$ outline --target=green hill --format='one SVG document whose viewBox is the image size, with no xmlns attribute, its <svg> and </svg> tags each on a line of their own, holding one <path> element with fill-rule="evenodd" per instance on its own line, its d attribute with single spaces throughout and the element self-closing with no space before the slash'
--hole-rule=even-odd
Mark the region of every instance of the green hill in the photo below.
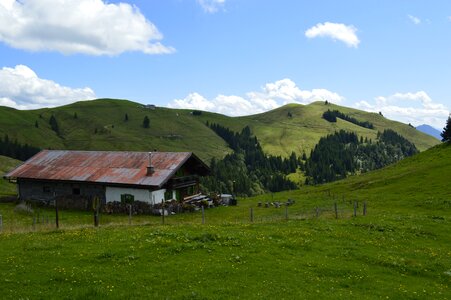
<svg viewBox="0 0 451 300">
<path fill-rule="evenodd" d="M 437 140 L 404 124 L 386 119 L 380 115 L 334 105 L 324 105 L 323 101 L 305 105 L 290 104 L 274 110 L 260 114 L 242 117 L 229 117 L 215 113 L 203 112 L 199 115 L 193 115 L 191 110 L 182 110 L 163 108 L 149 109 L 140 104 L 125 100 L 101 99 L 90 101 L 83 101 L 61 107 L 22 111 L 0 106 L 0 136 L 7 134 L 10 138 L 42 148 L 98 150 L 132 150 L 141 151 L 157 149 L 161 151 L 192 151 L 207 161 L 212 157 L 220 158 L 230 151 L 225 142 L 205 125 L 206 121 L 218 123 L 237 131 L 248 125 L 261 142 L 264 150 L 272 154 L 287 156 L 293 151 L 300 154 L 304 151 L 308 154 L 321 137 L 340 129 L 355 131 L 362 136 L 375 139 L 378 131 L 382 131 L 387 128 L 393 129 L 414 143 L 421 151 L 437 144 Z M 375 130 L 367 129 L 339 119 L 337 123 L 329 123 L 320 116 L 328 109 L 336 109 L 362 121 L 368 121 L 374 124 Z M 53 114 L 56 118 L 60 131 L 59 135 L 52 131 L 48 121 Z M 150 117 L 150 129 L 143 128 L 142 123 L 145 116 Z M 125 122 L 125 113 L 129 118 Z"/>
<path fill-rule="evenodd" d="M 16 186 L 3 179 L 3 175 L 19 165 L 21 161 L 0 155 L 0 197 L 4 196 L 15 195 L 16 193 Z"/>
<path fill-rule="evenodd" d="M 355 132 L 360 136 L 367 137 L 375 140 L 378 132 L 389 128 L 397 132 L 415 144 L 421 152 L 439 143 L 437 140 L 405 124 L 387 119 L 376 113 L 371 113 L 332 104 L 326 105 L 322 102 L 316 102 L 308 105 L 289 104 L 274 110 L 260 114 L 249 116 L 233 118 L 223 117 L 215 115 L 214 119 L 223 125 L 231 128 L 235 130 L 239 130 L 246 125 L 250 126 L 253 132 L 259 139 L 265 151 L 269 153 L 286 156 L 293 150 L 301 154 L 304 149 L 308 156 L 310 150 L 314 147 L 321 137 L 332 133 L 341 129 Z M 375 129 L 370 129 L 364 128 L 343 120 L 338 119 L 337 123 L 330 123 L 322 118 L 322 114 L 329 109 L 332 110 L 338 110 L 360 121 L 368 121 L 374 125 Z M 209 115 L 203 115 L 203 118 L 208 119 Z"/>
<path fill-rule="evenodd" d="M 342 199 L 363 200 L 367 201 L 372 208 L 377 210 L 380 214 L 387 213 L 392 214 L 397 212 L 411 214 L 440 215 L 444 213 L 449 214 L 451 206 L 451 191 L 449 185 L 449 178 L 451 178 L 451 144 L 445 143 L 432 148 L 384 168 L 324 185 L 302 187 L 300 190 L 283 192 L 277 194 L 279 198 L 284 199 L 289 198 L 298 199 L 306 205 L 312 207 L 326 203 L 331 204 Z M 263 195 L 255 198 L 255 201 L 266 201 L 272 197 L 271 195 Z"/>
<path fill-rule="evenodd" d="M 146 109 L 140 104 L 124 100 L 119 100 L 101 99 L 103 100 L 85 101 L 50 109 L 43 109 L 27 111 L 20 111 L 0 106 L 0 135 L 8 134 L 11 139 L 17 138 L 22 143 L 28 143 L 43 148 L 85 150 L 124 150 L 147 151 L 155 149 L 162 151 L 193 151 L 204 159 L 224 156 L 229 150 L 225 142 L 204 125 L 193 118 L 188 111 L 165 109 L 167 108 Z M 60 132 L 60 137 L 50 128 L 49 119 L 53 114 L 56 118 Z M 150 128 L 146 129 L 142 127 L 143 120 L 146 115 L 150 118 Z M 125 121 L 125 113 L 128 117 L 128 121 Z M 36 121 L 39 128 L 34 127 Z M 73 118 L 76 112 L 77 118 Z"/>
</svg>

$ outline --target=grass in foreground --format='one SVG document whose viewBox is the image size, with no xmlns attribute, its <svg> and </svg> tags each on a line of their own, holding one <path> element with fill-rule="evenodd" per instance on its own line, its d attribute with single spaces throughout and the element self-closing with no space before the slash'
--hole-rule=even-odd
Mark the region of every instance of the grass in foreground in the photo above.
<svg viewBox="0 0 451 300">
<path fill-rule="evenodd" d="M 290 221 L 283 223 L 244 225 L 137 226 L 95 229 L 91 228 L 43 233 L 15 234 L 4 234 L 0 236 L 0 267 L 2 271 L 0 290 L 3 297 L 16 298 L 65 298 L 76 299 L 99 298 L 157 298 L 180 299 L 277 298 L 282 299 L 305 298 L 438 298 L 445 299 L 450 296 L 449 241 L 446 230 L 437 231 L 435 227 L 443 225 L 447 221 L 429 218 L 416 219 L 387 217 L 383 219 L 370 217 L 353 220 L 322 220 Z M 422 226 L 416 225 L 419 220 Z"/>
</svg>

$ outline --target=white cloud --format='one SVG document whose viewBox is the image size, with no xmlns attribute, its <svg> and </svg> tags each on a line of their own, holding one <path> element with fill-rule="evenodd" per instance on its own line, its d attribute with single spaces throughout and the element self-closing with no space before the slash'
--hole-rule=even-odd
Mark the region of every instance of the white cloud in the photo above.
<svg viewBox="0 0 451 300">
<path fill-rule="evenodd" d="M 99 0 L 41 0 L 37 1 L 29 0 L 16 1 L 12 0 L 0 0 L 0 40 L 14 48 L 36 51 L 55 51 L 67 54 L 81 53 L 91 55 L 117 55 L 127 51 L 138 51 L 148 54 L 162 54 L 174 52 L 173 48 L 164 46 L 160 42 L 163 37 L 154 24 L 147 20 L 137 7 L 124 3 L 112 4 Z"/>
<path fill-rule="evenodd" d="M 35 109 L 43 107 L 51 107 L 63 105 L 82 100 L 90 100 L 96 98 L 94 91 L 88 87 L 82 88 L 73 88 L 62 86 L 53 81 L 39 78 L 35 72 L 27 66 L 22 65 L 18 65 L 14 68 L 3 67 L 0 71 L 0 105 L 12 107 L 18 109 Z"/>
<path fill-rule="evenodd" d="M 197 93 L 192 93 L 183 99 L 176 99 L 169 103 L 168 107 L 173 108 L 196 109 L 216 112 L 227 115 L 234 116 L 238 116 L 255 114 L 271 110 L 286 104 L 291 103 L 307 104 L 316 101 L 323 101 L 327 100 L 334 103 L 340 103 L 344 98 L 336 93 L 323 89 L 314 89 L 310 91 L 302 90 L 290 79 L 283 79 L 272 83 L 268 83 L 258 92 L 249 92 L 243 97 L 232 95 L 219 95 L 210 100 Z"/>
<path fill-rule="evenodd" d="M 348 46 L 357 48 L 360 42 L 360 41 L 357 35 L 357 28 L 351 25 L 347 25 L 338 23 L 324 22 L 326 23 L 319 23 L 315 26 L 312 27 L 305 31 L 305 35 L 307 38 L 326 37 L 332 38 L 333 40 L 337 40 L 343 42 Z"/>
<path fill-rule="evenodd" d="M 413 24 L 417 25 L 421 24 L 421 19 L 417 17 L 410 15 L 408 15 L 408 17 Z"/>
<path fill-rule="evenodd" d="M 226 0 L 197 0 L 197 3 L 202 7 L 205 12 L 210 13 L 214 13 L 218 12 L 222 7 L 223 9 Z"/>
<path fill-rule="evenodd" d="M 364 101 L 357 102 L 354 106 L 359 109 L 375 112 L 382 112 L 385 117 L 403 122 L 404 123 L 410 123 L 416 126 L 424 124 L 430 125 L 438 129 L 442 128 L 449 114 L 449 109 L 442 104 L 434 102 L 427 93 L 423 91 L 412 93 L 396 93 L 387 97 L 381 96 L 375 98 L 374 104 Z"/>
</svg>

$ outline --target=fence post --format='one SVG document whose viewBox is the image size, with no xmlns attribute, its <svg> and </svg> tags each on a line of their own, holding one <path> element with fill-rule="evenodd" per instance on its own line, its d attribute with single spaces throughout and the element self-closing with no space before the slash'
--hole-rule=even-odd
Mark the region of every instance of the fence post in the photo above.
<svg viewBox="0 0 451 300">
<path fill-rule="evenodd" d="M 162 225 L 166 224 L 165 223 L 165 215 L 164 204 L 164 200 L 162 203 L 161 213 L 162 219 Z"/>
<path fill-rule="evenodd" d="M 315 210 L 316 212 L 316 218 L 320 217 L 319 216 L 319 209 L 317 206 Z"/>
<path fill-rule="evenodd" d="M 131 225 L 132 219 L 132 204 L 129 204 L 129 225 Z M 164 215 L 164 210 L 163 213 Z"/>
<path fill-rule="evenodd" d="M 355 201 L 354 204 L 354 212 L 353 216 L 356 217 L 357 215 L 357 201 Z"/>
<path fill-rule="evenodd" d="M 55 215 L 56 227 L 58 230 L 59 226 L 59 214 L 58 210 L 57 199 L 55 199 Z"/>
<path fill-rule="evenodd" d="M 338 211 L 337 202 L 334 203 L 335 218 L 338 219 Z"/>
<path fill-rule="evenodd" d="M 253 222 L 254 220 L 253 209 L 251 206 L 250 211 L 250 222 Z"/>
<path fill-rule="evenodd" d="M 205 210 L 203 205 L 201 206 L 202 216 L 202 224 L 205 224 Z"/>
<path fill-rule="evenodd" d="M 365 200 L 363 203 L 363 215 L 366 216 L 367 209 L 367 205 Z"/>
</svg>

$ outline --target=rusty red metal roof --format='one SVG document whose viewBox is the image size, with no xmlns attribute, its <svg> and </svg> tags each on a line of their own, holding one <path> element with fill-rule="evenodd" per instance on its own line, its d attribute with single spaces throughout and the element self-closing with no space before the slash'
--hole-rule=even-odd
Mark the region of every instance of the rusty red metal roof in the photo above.
<svg viewBox="0 0 451 300">
<path fill-rule="evenodd" d="M 149 165 L 149 152 L 92 151 L 48 150 L 43 150 L 12 171 L 6 174 L 4 178 L 17 178 L 43 180 L 71 181 L 145 186 L 160 187 L 166 183 L 184 163 L 191 159 L 195 160 L 199 164 L 208 171 L 208 167 L 191 152 L 151 152 L 151 162 L 155 172 L 148 176 L 147 168 Z"/>
</svg>

